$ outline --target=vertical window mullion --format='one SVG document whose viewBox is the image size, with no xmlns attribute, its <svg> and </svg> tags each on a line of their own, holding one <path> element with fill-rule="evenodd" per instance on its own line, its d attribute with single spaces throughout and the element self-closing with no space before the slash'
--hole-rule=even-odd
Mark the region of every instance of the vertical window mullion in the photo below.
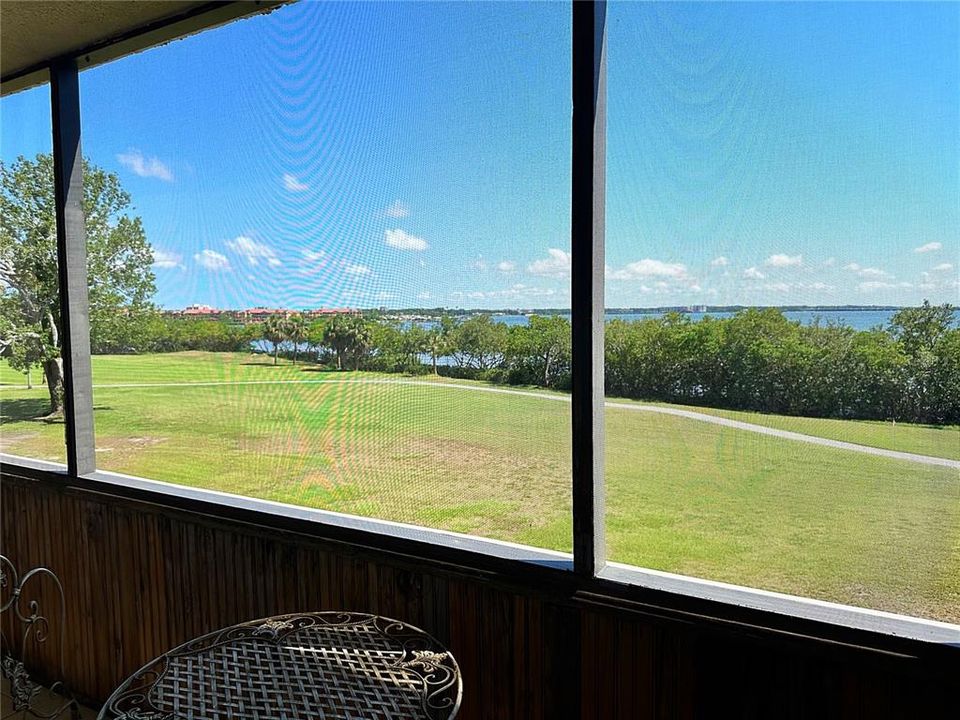
<svg viewBox="0 0 960 720">
<path fill-rule="evenodd" d="M 571 242 L 573 522 L 574 567 L 579 574 L 591 577 L 605 565 L 603 444 L 604 398 L 604 260 L 606 70 L 605 39 L 606 2 L 576 2 L 572 2 L 572 97 L 573 101 L 572 144 Z"/>
<path fill-rule="evenodd" d="M 94 437 L 89 327 L 89 301 L 88 292 L 85 223 L 83 208 L 83 182 L 78 70 L 74 60 L 65 60 L 53 64 L 50 70 L 58 266 L 60 299 L 61 353 L 63 364 L 67 464 L 70 475 L 83 475 L 95 470 Z"/>
</svg>

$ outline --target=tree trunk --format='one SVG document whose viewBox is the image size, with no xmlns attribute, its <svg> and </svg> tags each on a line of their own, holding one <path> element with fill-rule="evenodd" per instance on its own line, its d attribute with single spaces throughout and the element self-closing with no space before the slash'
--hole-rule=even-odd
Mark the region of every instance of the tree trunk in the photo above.
<svg viewBox="0 0 960 720">
<path fill-rule="evenodd" d="M 337 370 L 340 371 L 342 370 L 342 353 L 340 349 L 338 348 L 336 352 L 337 360 Z"/>
<path fill-rule="evenodd" d="M 274 347 L 273 359 L 274 361 L 273 363 L 276 367 L 278 360 L 278 354 L 279 346 L 275 342 Z"/>
<path fill-rule="evenodd" d="M 50 401 L 50 416 L 63 415 L 63 397 L 64 393 L 63 382 L 63 367 L 62 358 L 57 357 L 44 362 L 43 367 L 49 393 Z"/>
<path fill-rule="evenodd" d="M 433 373 L 434 375 L 438 375 L 437 366 L 437 355 L 433 353 L 432 358 L 432 367 Z"/>
<path fill-rule="evenodd" d="M 26 371 L 27 390 L 32 389 L 32 378 L 31 369 L 29 366 Z"/>
<path fill-rule="evenodd" d="M 44 360 L 43 366 L 44 374 L 50 399 L 50 417 L 62 416 L 64 412 L 64 374 L 62 356 Z M 59 337 L 59 329 L 54 320 L 52 313 L 48 311 L 46 315 L 51 344 L 55 348 L 60 348 Z"/>
</svg>

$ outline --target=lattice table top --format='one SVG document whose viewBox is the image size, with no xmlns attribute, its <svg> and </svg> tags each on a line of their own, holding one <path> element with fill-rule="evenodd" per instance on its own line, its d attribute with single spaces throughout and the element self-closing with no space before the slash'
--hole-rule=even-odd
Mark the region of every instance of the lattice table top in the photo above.
<svg viewBox="0 0 960 720">
<path fill-rule="evenodd" d="M 367 614 L 324 612 L 280 616 L 241 624 L 197 638 L 155 659 L 123 683 L 110 697 L 99 715 L 100 720 L 172 720 L 183 718 L 222 720 L 248 718 L 299 720 L 379 720 L 409 719 L 450 720 L 459 712 L 462 680 L 454 657 L 427 634 L 402 622 Z"/>
</svg>

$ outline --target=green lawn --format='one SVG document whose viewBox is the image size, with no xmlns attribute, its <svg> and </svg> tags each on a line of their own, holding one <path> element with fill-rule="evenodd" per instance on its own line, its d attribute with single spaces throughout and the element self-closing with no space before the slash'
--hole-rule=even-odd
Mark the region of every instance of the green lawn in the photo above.
<svg viewBox="0 0 960 720">
<path fill-rule="evenodd" d="M 787 416 L 699 407 L 688 407 L 687 409 L 779 429 L 880 448 L 960 460 L 960 426 L 937 426 L 875 421 L 857 421 Z"/>
<path fill-rule="evenodd" d="M 97 460 L 102 469 L 340 511 L 415 523 L 563 550 L 570 550 L 569 404 L 539 398 L 463 390 L 427 377 L 428 386 L 350 382 L 358 380 L 410 380 L 399 376 L 321 372 L 242 354 L 180 353 L 169 356 L 94 357 Z M 664 570 L 956 622 L 960 621 L 960 473 L 955 470 L 802 443 L 665 415 L 610 409 L 607 414 L 607 530 L 610 559 Z M 879 447 L 957 458 L 960 430 L 861 422 L 805 419 L 703 410 L 769 426 Z M 31 419 L 45 411 L 45 388 L 24 389 L 22 376 L 2 367 L 2 447 L 6 452 L 62 460 L 62 426 Z M 175 383 L 181 386 L 102 387 L 122 383 Z M 268 384 L 276 380 L 325 381 L 307 384 Z M 181 385 L 228 381 L 266 384 Z"/>
</svg>

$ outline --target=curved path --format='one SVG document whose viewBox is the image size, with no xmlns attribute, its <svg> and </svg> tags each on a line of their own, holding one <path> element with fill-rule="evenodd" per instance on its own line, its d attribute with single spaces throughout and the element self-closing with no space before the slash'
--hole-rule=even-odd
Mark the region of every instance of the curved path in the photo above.
<svg viewBox="0 0 960 720">
<path fill-rule="evenodd" d="M 605 401 L 605 407 L 621 410 L 671 415 L 795 441 L 929 465 L 948 467 L 960 470 L 960 460 L 956 460 L 879 448 L 789 431 L 680 408 L 610 401 Z M 239 385 L 336 384 L 382 385 L 403 385 L 466 390 L 470 391 L 521 396 L 569 403 L 571 399 L 566 395 L 486 386 L 428 381 L 381 379 L 363 379 L 269 380 L 207 381 L 176 383 L 130 383 L 96 384 L 93 388 L 193 387 Z"/>
</svg>

